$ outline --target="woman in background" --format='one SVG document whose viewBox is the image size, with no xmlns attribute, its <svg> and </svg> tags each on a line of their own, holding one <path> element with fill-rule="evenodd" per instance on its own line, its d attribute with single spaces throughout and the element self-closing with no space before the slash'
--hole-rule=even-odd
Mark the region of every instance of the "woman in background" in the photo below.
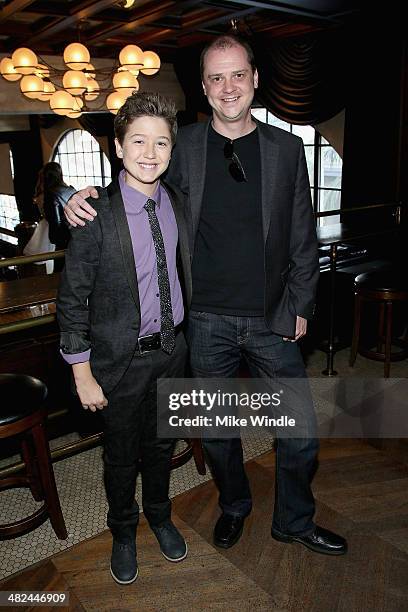
<svg viewBox="0 0 408 612">
<path fill-rule="evenodd" d="M 44 215 L 49 225 L 49 239 L 51 243 L 55 245 L 55 250 L 66 249 L 70 237 L 70 233 L 65 221 L 63 210 L 66 203 L 76 190 L 64 182 L 61 166 L 55 162 L 50 162 L 45 164 L 40 173 L 37 185 L 37 189 L 42 190 Z"/>
</svg>

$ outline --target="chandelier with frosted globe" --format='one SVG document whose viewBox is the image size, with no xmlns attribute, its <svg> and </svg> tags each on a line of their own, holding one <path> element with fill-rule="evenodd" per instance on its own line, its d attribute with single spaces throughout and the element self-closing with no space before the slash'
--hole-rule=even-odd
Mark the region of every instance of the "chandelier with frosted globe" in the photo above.
<svg viewBox="0 0 408 612">
<path fill-rule="evenodd" d="M 159 56 L 154 51 L 144 51 L 136 45 L 127 45 L 120 51 L 118 63 L 107 69 L 95 69 L 92 63 L 89 51 L 83 43 L 75 42 L 70 44 L 64 49 L 63 60 L 67 69 L 55 68 L 36 55 L 31 49 L 22 47 L 14 51 L 11 56 L 3 58 L 0 63 L 0 72 L 2 77 L 9 82 L 19 82 L 21 93 L 29 99 L 35 99 L 48 103 L 54 113 L 72 118 L 80 117 L 82 113 L 91 110 L 86 104 L 102 96 L 102 103 L 100 107 L 92 110 L 102 110 L 104 105 L 111 113 L 116 114 L 125 101 L 131 94 L 139 89 L 138 77 L 139 73 L 149 76 L 156 74 L 160 69 L 161 64 Z"/>
</svg>

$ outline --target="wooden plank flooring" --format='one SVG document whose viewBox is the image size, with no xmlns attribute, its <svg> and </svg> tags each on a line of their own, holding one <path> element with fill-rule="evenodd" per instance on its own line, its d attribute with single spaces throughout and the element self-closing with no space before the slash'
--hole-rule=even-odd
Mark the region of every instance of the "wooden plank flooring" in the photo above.
<svg viewBox="0 0 408 612">
<path fill-rule="evenodd" d="M 270 453 L 248 463 L 247 468 L 254 499 L 254 508 L 245 523 L 244 533 L 238 544 L 229 550 L 216 549 L 211 543 L 213 526 L 219 514 L 216 489 L 212 481 L 199 486 L 173 499 L 174 519 L 188 541 L 189 555 L 183 563 L 169 564 L 159 553 L 157 542 L 143 518 L 138 531 L 139 576 L 135 584 L 125 587 L 114 584 L 109 573 L 110 535 L 107 531 L 16 575 L 0 583 L 0 590 L 24 589 L 39 590 L 70 590 L 70 610 L 155 612 L 196 611 L 248 612 L 253 610 L 283 612 L 404 612 L 408 609 L 408 466 L 362 442 L 333 440 L 322 444 L 319 470 L 313 484 L 317 502 L 317 522 L 346 536 L 349 541 L 349 553 L 341 558 L 314 554 L 300 545 L 280 544 L 270 537 L 273 493 L 274 454 Z"/>
</svg>

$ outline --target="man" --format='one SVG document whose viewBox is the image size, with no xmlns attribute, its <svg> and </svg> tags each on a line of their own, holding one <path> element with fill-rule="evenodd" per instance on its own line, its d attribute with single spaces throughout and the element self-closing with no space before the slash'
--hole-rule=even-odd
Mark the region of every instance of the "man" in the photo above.
<svg viewBox="0 0 408 612">
<path fill-rule="evenodd" d="M 319 274 L 316 236 L 303 145 L 300 138 L 254 120 L 250 109 L 258 79 L 252 50 L 246 42 L 231 36 L 221 36 L 203 50 L 201 58 L 202 86 L 213 111 L 211 121 L 182 128 L 168 173 L 168 180 L 181 188 L 188 198 L 187 212 L 192 263 L 193 295 L 189 316 L 188 337 L 193 375 L 201 377 L 233 377 L 237 373 L 241 357 L 245 358 L 253 376 L 305 378 L 305 369 L 296 341 L 306 334 L 308 318 L 313 316 L 315 293 Z M 302 439 L 277 439 L 275 503 L 271 536 L 282 542 L 298 542 L 317 552 L 335 555 L 344 554 L 348 548 L 345 539 L 317 525 L 313 521 L 315 506 L 310 484 L 316 467 L 318 444 L 312 435 Z M 214 544 L 227 549 L 237 542 L 242 533 L 245 518 L 251 511 L 251 495 L 243 464 L 242 448 L 240 439 L 220 440 L 210 439 L 203 442 L 220 494 L 219 501 L 222 513 L 214 529 Z M 92 210 L 78 194 L 71 199 L 66 213 L 72 224 L 81 223 L 80 217 L 92 218 Z M 304 415 L 313 433 L 315 417 L 312 403 L 305 398 Z"/>
<path fill-rule="evenodd" d="M 172 522 L 169 485 L 173 440 L 157 438 L 156 407 L 156 382 L 158 377 L 183 377 L 187 349 L 181 326 L 184 314 L 179 273 L 184 277 L 187 300 L 191 299 L 191 283 L 187 231 L 184 225 L 182 197 L 160 182 L 160 176 L 167 169 L 177 130 L 175 105 L 158 94 L 132 94 L 115 118 L 116 151 L 125 166 L 118 180 L 99 192 L 97 220 L 73 231 L 68 249 L 57 301 L 58 320 L 61 331 L 61 349 L 64 357 L 72 366 L 77 392 L 83 407 L 92 411 L 101 409 L 104 422 L 104 458 L 105 480 L 109 509 L 107 521 L 113 536 L 111 574 L 118 584 L 131 584 L 138 575 L 135 541 L 139 512 L 135 497 L 136 479 L 140 465 L 144 513 L 166 559 L 175 562 L 183 560 L 187 553 L 186 543 Z"/>
</svg>

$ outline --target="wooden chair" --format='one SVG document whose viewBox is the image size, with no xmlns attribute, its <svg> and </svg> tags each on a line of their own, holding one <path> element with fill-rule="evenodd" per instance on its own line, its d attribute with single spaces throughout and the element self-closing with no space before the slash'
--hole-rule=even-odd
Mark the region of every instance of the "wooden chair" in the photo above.
<svg viewBox="0 0 408 612">
<path fill-rule="evenodd" d="M 393 308 L 396 303 L 408 302 L 408 284 L 406 273 L 380 272 L 369 272 L 357 276 L 355 280 L 355 305 L 353 337 L 350 358 L 350 367 L 354 365 L 358 353 L 370 359 L 384 362 L 384 377 L 390 377 L 390 361 L 404 360 L 408 355 L 408 346 L 406 333 L 404 340 L 392 339 Z M 360 329 L 362 313 L 362 307 L 364 303 L 377 303 L 379 307 L 379 318 L 376 350 L 372 350 L 362 346 L 360 342 Z M 399 346 L 400 350 L 392 351 L 392 346 Z"/>
<path fill-rule="evenodd" d="M 25 474 L 4 478 L 0 482 L 0 490 L 17 487 L 28 487 L 36 501 L 44 501 L 43 505 L 35 512 L 29 516 L 6 525 L 0 525 L 0 539 L 9 539 L 28 532 L 41 524 L 49 518 L 52 526 L 58 538 L 63 540 L 68 537 L 57 490 L 50 455 L 49 447 L 45 432 L 46 411 L 44 407 L 44 401 L 47 395 L 47 388 L 41 381 L 30 376 L 14 374 L 0 374 L 0 393 L 1 397 L 0 418 L 0 439 L 4 439 L 19 435 L 21 439 L 21 449 L 25 467 Z"/>
</svg>

